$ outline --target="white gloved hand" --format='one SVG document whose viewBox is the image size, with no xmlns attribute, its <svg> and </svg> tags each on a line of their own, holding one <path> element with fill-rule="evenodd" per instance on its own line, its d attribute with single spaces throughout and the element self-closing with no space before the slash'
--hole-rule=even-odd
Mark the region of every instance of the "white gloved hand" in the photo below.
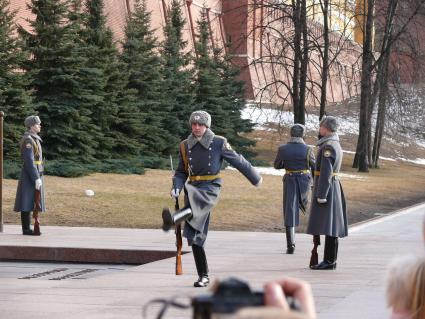
<svg viewBox="0 0 425 319">
<path fill-rule="evenodd" d="M 255 184 L 255 187 L 260 187 L 262 184 L 263 180 L 262 176 L 257 184 Z"/>
<path fill-rule="evenodd" d="M 317 202 L 320 204 L 326 203 L 327 201 L 327 199 L 325 199 L 317 198 Z"/>
<path fill-rule="evenodd" d="M 173 188 L 170 193 L 171 197 L 176 198 L 178 198 L 180 193 L 180 190 L 177 188 Z"/>
<path fill-rule="evenodd" d="M 42 185 L 42 182 L 40 178 L 39 178 L 35 180 L 35 188 L 36 190 L 40 190 Z"/>
</svg>

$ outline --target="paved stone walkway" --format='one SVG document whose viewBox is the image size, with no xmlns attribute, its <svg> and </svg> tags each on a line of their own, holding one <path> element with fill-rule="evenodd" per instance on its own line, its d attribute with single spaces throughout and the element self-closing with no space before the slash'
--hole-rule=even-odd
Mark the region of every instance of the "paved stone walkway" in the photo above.
<svg viewBox="0 0 425 319">
<path fill-rule="evenodd" d="M 340 240 L 337 271 L 312 271 L 308 268 L 311 246 L 311 237 L 303 234 L 297 234 L 296 239 L 297 246 L 295 255 L 285 255 L 285 235 L 277 233 L 228 232 L 210 232 L 206 248 L 212 279 L 222 279 L 232 276 L 248 281 L 254 289 L 259 289 L 265 281 L 277 279 L 287 275 L 308 280 L 312 285 L 319 319 L 389 318 L 384 298 L 385 267 L 392 258 L 405 254 L 424 254 L 424 247 L 421 231 L 421 224 L 425 209 L 425 203 L 351 228 L 347 238 Z M 196 275 L 192 254 L 183 255 L 184 275 L 174 276 L 174 257 L 139 266 L 117 265 L 81 265 L 60 263 L 0 262 L 0 317 L 9 319 L 38 318 L 49 319 L 66 318 L 142 318 L 142 306 L 154 298 L 188 297 L 202 293 L 207 290 L 191 287 Z M 43 227 L 41 237 L 22 236 L 18 225 L 5 225 L 5 232 L 0 234 L 0 245 L 59 247 L 70 247 L 153 250 L 174 250 L 174 233 L 154 230 L 82 228 L 78 227 Z M 170 309 L 165 318 L 191 318 L 191 311 Z M 147 318 L 153 318 L 158 306 L 151 306 Z M 323 246 L 318 257 L 322 256 Z"/>
</svg>

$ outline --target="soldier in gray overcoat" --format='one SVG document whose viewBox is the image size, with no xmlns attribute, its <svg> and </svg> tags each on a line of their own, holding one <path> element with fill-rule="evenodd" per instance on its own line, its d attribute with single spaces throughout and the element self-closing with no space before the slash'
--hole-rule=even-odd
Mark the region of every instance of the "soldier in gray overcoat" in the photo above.
<svg viewBox="0 0 425 319">
<path fill-rule="evenodd" d="M 45 211 L 44 196 L 44 185 L 43 174 L 44 168 L 42 158 L 42 149 L 41 144 L 42 140 L 39 135 L 41 128 L 41 122 L 39 116 L 30 116 L 25 119 L 24 123 L 27 130 L 21 139 L 20 144 L 22 167 L 17 189 L 14 210 L 16 212 L 20 212 L 21 214 L 22 231 L 24 235 L 35 235 L 31 227 L 31 218 L 30 214 L 34 207 L 35 190 L 41 190 L 41 211 Z"/>
<path fill-rule="evenodd" d="M 314 153 L 311 147 L 306 145 L 303 138 L 305 131 L 305 127 L 300 124 L 296 124 L 291 127 L 290 132 L 291 137 L 288 143 L 279 146 L 274 165 L 276 169 L 285 169 L 285 174 L 283 178 L 283 208 L 284 222 L 286 233 L 287 247 L 286 254 L 293 254 L 295 249 L 295 227 L 299 225 L 299 215 L 300 211 L 305 213 L 309 198 L 309 195 L 312 183 L 312 171 L 314 170 L 315 160 Z"/>
<path fill-rule="evenodd" d="M 207 261 L 204 246 L 207 237 L 211 211 L 218 201 L 222 183 L 220 172 L 224 159 L 237 169 L 255 186 L 259 186 L 262 181 L 262 177 L 243 156 L 235 152 L 224 137 L 216 135 L 210 130 L 211 122 L 211 117 L 206 111 L 196 111 L 191 114 L 189 121 L 192 131 L 188 138 L 180 143 L 179 163 L 174 175 L 171 196 L 177 199 L 183 188 L 185 195 L 185 207 L 173 215 L 168 211 L 163 211 L 163 230 L 169 229 L 170 225 L 185 221 L 183 236 L 187 238 L 189 245 L 192 249 L 199 279 L 194 283 L 194 287 L 206 287 L 209 282 Z"/>
<path fill-rule="evenodd" d="M 319 133 L 321 137 L 317 144 L 318 148 L 316 166 L 314 173 L 314 184 L 310 217 L 306 233 L 313 234 L 315 243 L 320 242 L 320 235 L 325 235 L 324 260 L 317 265 L 312 265 L 311 268 L 316 270 L 327 269 L 335 269 L 338 249 L 338 237 L 347 237 L 348 233 L 345 199 L 341 184 L 338 176 L 341 166 L 343 155 L 337 132 L 338 124 L 336 118 L 331 116 L 326 116 L 320 123 L 320 129 Z"/>
</svg>

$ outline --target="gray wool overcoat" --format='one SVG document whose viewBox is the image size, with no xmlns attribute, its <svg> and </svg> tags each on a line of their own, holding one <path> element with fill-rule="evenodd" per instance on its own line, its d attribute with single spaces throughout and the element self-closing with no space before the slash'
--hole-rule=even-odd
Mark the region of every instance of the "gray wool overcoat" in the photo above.
<svg viewBox="0 0 425 319">
<path fill-rule="evenodd" d="M 286 144 L 281 145 L 278 150 L 274 163 L 274 168 L 279 169 L 285 168 L 286 172 L 283 178 L 283 207 L 284 225 L 288 227 L 294 227 L 299 225 L 299 215 L 300 211 L 305 212 L 308 204 L 310 190 L 312 183 L 312 177 L 311 172 L 314 170 L 315 160 L 313 149 L 305 144 L 303 139 L 299 137 L 293 138 Z"/>
<path fill-rule="evenodd" d="M 44 188 L 44 181 L 43 174 L 44 168 L 42 160 L 42 154 L 41 139 L 37 134 L 33 134 L 29 132 L 25 132 L 20 142 L 22 166 L 16 194 L 14 209 L 15 212 L 28 212 L 33 211 L 34 207 L 35 185 L 35 180 L 41 178 L 42 182 L 41 193 L 41 211 L 45 211 Z"/>
<path fill-rule="evenodd" d="M 344 237 L 348 235 L 348 230 L 346 212 L 346 205 L 343 190 L 338 175 L 341 165 L 343 156 L 338 135 L 335 133 L 331 135 L 320 139 L 317 144 L 318 148 L 315 172 L 313 192 L 310 216 L 307 228 L 306 233 L 314 235 L 325 235 L 335 237 Z M 317 198 L 323 199 L 327 199 L 326 203 L 321 204 L 317 202 Z"/>
<path fill-rule="evenodd" d="M 254 167 L 241 155 L 235 152 L 224 137 L 217 136 L 209 128 L 200 140 L 191 134 L 180 146 L 179 163 L 173 178 L 173 187 L 182 190 L 184 187 L 185 197 L 185 204 L 190 206 L 193 213 L 193 217 L 185 223 L 183 234 L 188 240 L 189 245 L 195 244 L 203 247 L 207 236 L 211 210 L 218 202 L 222 181 L 219 175 L 224 160 L 237 169 L 254 185 L 259 183 L 261 177 Z M 187 167 L 185 167 L 185 162 L 184 157 L 187 158 Z M 198 176 L 200 180 L 196 180 Z"/>
</svg>

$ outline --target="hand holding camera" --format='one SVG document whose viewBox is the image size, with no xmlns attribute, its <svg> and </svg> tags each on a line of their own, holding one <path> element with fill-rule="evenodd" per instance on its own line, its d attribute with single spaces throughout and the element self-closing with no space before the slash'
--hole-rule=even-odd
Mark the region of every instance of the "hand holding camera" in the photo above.
<svg viewBox="0 0 425 319">
<path fill-rule="evenodd" d="M 310 285 L 306 282 L 297 279 L 287 278 L 278 281 L 266 283 L 264 287 L 264 292 L 251 291 L 247 283 L 234 278 L 230 278 L 217 284 L 215 290 L 212 294 L 197 296 L 192 299 L 192 304 L 194 312 L 193 319 L 203 319 L 220 318 L 220 315 L 229 314 L 235 314 L 235 319 L 270 318 L 279 318 L 293 313 L 294 318 L 316 319 L 313 297 Z"/>
<path fill-rule="evenodd" d="M 309 318 L 314 319 L 316 318 L 316 314 L 311 286 L 307 282 L 293 278 L 284 278 L 284 279 L 277 281 L 266 283 L 264 287 L 265 305 L 281 308 L 282 310 L 286 312 L 290 311 L 290 307 L 287 301 L 287 296 L 291 296 L 296 300 L 297 300 L 302 312 L 304 312 Z"/>
</svg>

